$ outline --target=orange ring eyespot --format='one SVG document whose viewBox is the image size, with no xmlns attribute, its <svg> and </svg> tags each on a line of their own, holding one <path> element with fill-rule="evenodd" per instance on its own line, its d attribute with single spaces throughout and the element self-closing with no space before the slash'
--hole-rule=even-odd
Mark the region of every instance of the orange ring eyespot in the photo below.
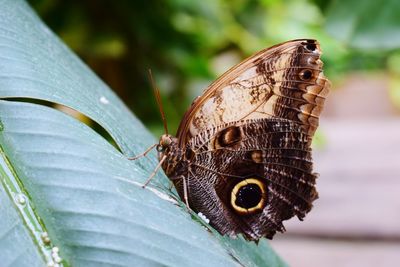
<svg viewBox="0 0 400 267">
<path fill-rule="evenodd" d="M 235 185 L 231 192 L 231 205 L 236 212 L 240 214 L 247 215 L 253 214 L 257 212 L 262 211 L 266 204 L 266 185 L 257 178 L 248 178 Z"/>
</svg>

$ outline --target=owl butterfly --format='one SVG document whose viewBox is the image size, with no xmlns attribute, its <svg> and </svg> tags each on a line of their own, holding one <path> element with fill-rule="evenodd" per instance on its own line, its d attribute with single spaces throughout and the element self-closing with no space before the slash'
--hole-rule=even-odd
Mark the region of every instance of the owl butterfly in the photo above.
<svg viewBox="0 0 400 267">
<path fill-rule="evenodd" d="M 185 200 L 190 208 L 205 215 L 210 221 L 210 225 L 223 234 L 233 236 L 242 233 L 247 240 L 257 240 L 263 237 L 272 238 L 277 231 L 283 232 L 285 229 L 282 222 L 296 215 L 301 221 L 312 208 L 312 203 L 318 196 L 315 187 L 316 174 L 312 173 L 311 140 L 318 125 L 319 117 L 331 83 L 323 76 L 320 45 L 317 41 L 304 39 L 285 42 L 261 51 L 250 57 L 228 71 L 206 89 L 203 94 L 194 101 L 181 122 L 176 137 L 166 134 L 161 137 L 158 146 L 160 164 L 168 177 L 174 184 L 181 198 Z"/>
</svg>

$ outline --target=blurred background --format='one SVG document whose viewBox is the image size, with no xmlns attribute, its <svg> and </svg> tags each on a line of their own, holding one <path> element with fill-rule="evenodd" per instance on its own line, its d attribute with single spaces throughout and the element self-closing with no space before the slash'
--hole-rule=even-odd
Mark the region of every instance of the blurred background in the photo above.
<svg viewBox="0 0 400 267">
<path fill-rule="evenodd" d="M 147 73 L 150 67 L 160 89 L 170 131 L 175 132 L 182 116 L 192 101 L 216 78 L 232 66 L 259 50 L 283 41 L 299 38 L 318 38 L 324 52 L 325 74 L 333 83 L 314 144 L 315 169 L 320 175 L 317 183 L 320 199 L 315 202 L 315 207 L 302 224 L 295 218 L 285 224 L 288 232 L 275 238 L 271 243 L 278 253 L 292 266 L 394 266 L 400 259 L 400 11 L 400 1 L 348 0 L 327 1 L 317 0 L 213 0 L 191 1 L 180 0 L 116 1 L 88 0 L 84 1 L 30 0 L 29 2 L 47 25 L 107 83 L 157 137 L 164 132 Z"/>
</svg>

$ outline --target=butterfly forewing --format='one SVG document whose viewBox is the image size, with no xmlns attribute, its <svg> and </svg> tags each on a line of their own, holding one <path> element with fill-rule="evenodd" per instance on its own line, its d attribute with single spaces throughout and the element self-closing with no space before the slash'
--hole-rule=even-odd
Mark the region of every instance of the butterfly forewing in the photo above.
<svg viewBox="0 0 400 267">
<path fill-rule="evenodd" d="M 182 121 L 177 134 L 181 146 L 187 143 L 189 139 L 206 129 L 227 123 L 247 119 L 270 118 L 284 118 L 300 123 L 305 131 L 312 136 L 318 124 L 318 118 L 330 85 L 322 74 L 322 62 L 320 58 L 321 53 L 319 45 L 315 40 L 296 40 L 287 42 L 259 52 L 233 68 L 226 73 L 209 87 L 202 96 L 194 102 Z"/>
</svg>

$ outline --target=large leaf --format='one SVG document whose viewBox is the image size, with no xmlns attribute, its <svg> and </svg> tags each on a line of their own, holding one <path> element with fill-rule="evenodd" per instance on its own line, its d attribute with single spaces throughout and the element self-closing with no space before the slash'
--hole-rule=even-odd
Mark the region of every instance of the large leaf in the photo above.
<svg viewBox="0 0 400 267">
<path fill-rule="evenodd" d="M 358 0 L 338 0 L 332 1 L 328 9 L 326 24 L 328 32 L 338 39 L 355 48 L 370 49 L 382 49 L 380 50 L 400 48 L 400 18 L 399 14 L 400 8 L 400 1 L 396 0 L 377 1 L 373 0 L 360 1 Z"/>
<path fill-rule="evenodd" d="M 143 150 L 155 140 L 113 93 L 75 56 L 42 23 L 23 0 L 1 0 L 0 7 L 0 97 L 9 101 L 0 101 L 0 173 L 1 177 L 0 200 L 0 256 L 2 266 L 43 266 L 55 259 L 54 246 L 58 247 L 64 264 L 76 266 L 278 266 L 285 265 L 274 253 L 264 239 L 258 244 L 246 242 L 242 237 L 234 240 L 221 236 L 209 227 L 204 227 L 197 216 L 188 212 L 179 199 L 164 185 L 167 179 L 160 171 L 149 187 L 143 190 L 141 185 L 155 165 L 154 153 L 147 158 L 132 162 L 89 127 L 57 110 L 37 104 L 17 102 L 15 98 L 44 100 L 69 106 L 95 120 L 109 132 L 123 152 L 131 155 Z M 43 237 L 44 231 L 48 233 L 51 243 Z"/>
<path fill-rule="evenodd" d="M 26 97 L 45 100 L 65 105 L 81 112 L 94 120 L 104 127 L 117 142 L 123 152 L 134 154 L 140 151 L 131 151 L 137 147 L 137 142 L 147 144 L 151 142 L 142 125 L 129 111 L 119 98 L 85 65 L 41 22 L 23 0 L 0 0 L 0 55 L 1 59 L 0 64 L 0 94 L 1 98 L 10 97 Z"/>
<path fill-rule="evenodd" d="M 1 264 L 4 266 L 43 266 L 40 252 L 36 248 L 28 230 L 22 222 L 12 202 L 13 198 L 10 198 L 4 187 L 0 186 L 0 213 L 1 217 L 0 228 L 0 248 Z M 2 179 L 13 176 L 10 172 L 6 173 L 4 169 L 0 167 L 0 172 Z M 0 161 L 0 166 L 4 166 L 7 164 L 1 156 Z"/>
</svg>

